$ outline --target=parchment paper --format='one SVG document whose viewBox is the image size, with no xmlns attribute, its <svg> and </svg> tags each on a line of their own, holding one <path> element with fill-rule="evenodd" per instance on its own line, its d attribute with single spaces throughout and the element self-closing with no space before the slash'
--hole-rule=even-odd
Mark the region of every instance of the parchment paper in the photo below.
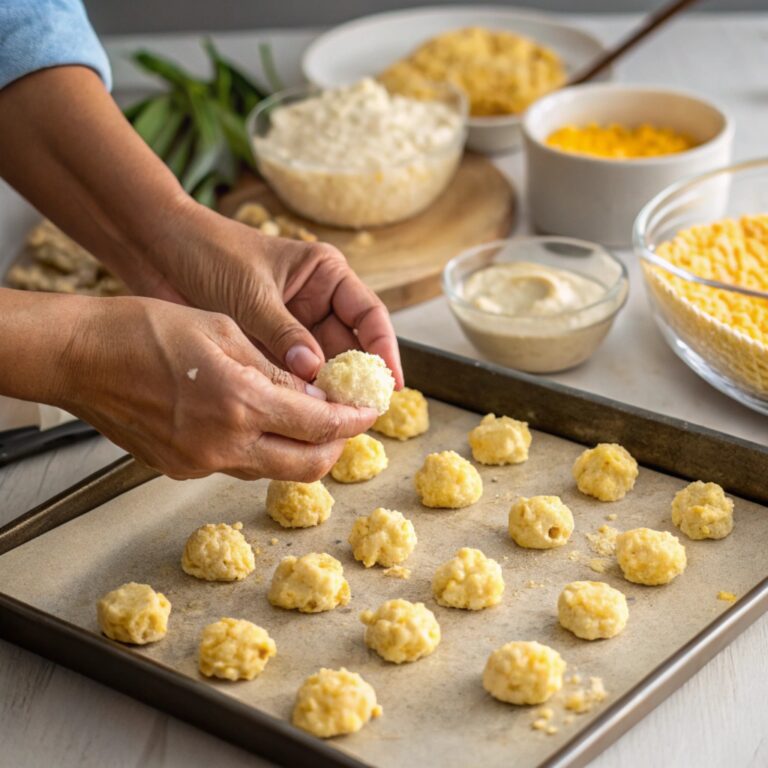
<svg viewBox="0 0 768 768">
<path fill-rule="evenodd" d="M 307 530 L 284 530 L 264 513 L 266 481 L 247 483 L 221 476 L 180 483 L 162 477 L 0 557 L 0 589 L 8 594 L 96 633 L 95 603 L 102 594 L 129 580 L 149 583 L 168 596 L 173 606 L 167 638 L 151 647 L 135 650 L 196 678 L 196 647 L 202 626 L 223 616 L 243 617 L 267 628 L 279 649 L 261 676 L 252 682 L 210 684 L 277 717 L 289 719 L 295 693 L 304 678 L 322 666 L 355 670 L 374 686 L 385 713 L 356 735 L 334 739 L 333 745 L 381 768 L 537 765 L 601 711 L 730 606 L 716 597 L 720 589 L 742 595 L 766 575 L 765 548 L 768 537 L 766 508 L 737 498 L 734 534 L 722 541 L 690 542 L 670 524 L 670 501 L 686 482 L 643 468 L 634 490 L 622 501 L 605 504 L 579 494 L 571 478 L 571 467 L 582 446 L 542 433 L 535 433 L 528 463 L 510 467 L 479 467 L 484 483 L 483 499 L 468 509 L 441 512 L 421 507 L 411 482 L 426 453 L 450 448 L 470 457 L 466 436 L 479 416 L 432 400 L 430 432 L 405 444 L 383 438 L 391 466 L 373 481 L 351 486 L 325 480 L 336 501 L 329 521 Z M 537 640 L 555 647 L 568 662 L 568 675 L 601 676 L 610 695 L 603 704 L 565 725 L 562 693 L 551 701 L 558 733 L 550 735 L 530 729 L 536 709 L 500 704 L 483 691 L 480 678 L 488 654 L 497 646 L 514 639 Z M 622 530 L 642 526 L 673 531 L 685 542 L 689 563 L 686 572 L 667 587 L 643 587 L 625 582 L 613 560 L 606 574 L 595 574 L 585 563 L 593 555 L 584 536 L 606 523 Z M 348 607 L 309 616 L 270 607 L 265 596 L 273 570 L 283 555 L 326 551 L 342 561 L 353 595 Z M 444 638 L 434 654 L 415 663 L 398 666 L 384 662 L 364 645 L 359 612 L 396 596 L 427 603 L 439 620 Z M 185 575 L 178 564 L 187 535 L 202 523 L 243 521 L 244 533 L 257 549 L 256 572 L 239 584 L 210 584 Z M 507 588 L 501 606 L 475 613 L 437 607 L 429 588 L 434 569 L 462 546 L 476 546 L 501 563 Z M 565 583 L 578 579 L 605 580 L 625 592 L 630 603 L 630 622 L 622 635 L 608 641 L 582 642 L 557 625 L 556 598 Z M 355 515 L 369 514 L 377 505 L 399 510 L 413 521 L 420 542 L 406 564 L 413 571 L 409 581 L 384 576 L 381 568 L 366 569 L 352 558 L 347 539 Z M 521 550 L 506 536 L 507 510 L 516 495 L 559 494 L 574 513 L 577 528 L 566 546 L 550 551 Z"/>
</svg>

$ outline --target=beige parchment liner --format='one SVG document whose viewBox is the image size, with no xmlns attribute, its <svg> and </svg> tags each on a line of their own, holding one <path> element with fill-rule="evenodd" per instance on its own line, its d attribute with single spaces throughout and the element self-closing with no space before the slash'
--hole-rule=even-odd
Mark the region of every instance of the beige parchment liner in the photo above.
<svg viewBox="0 0 768 768">
<path fill-rule="evenodd" d="M 315 529 L 283 530 L 264 511 L 266 481 L 246 483 L 221 476 L 195 481 L 155 480 L 0 557 L 0 590 L 14 597 L 97 633 L 94 604 L 103 593 L 129 580 L 147 582 L 166 594 L 173 606 L 167 638 L 153 646 L 135 650 L 197 679 L 196 648 L 202 626 L 223 616 L 243 617 L 269 629 L 279 653 L 253 682 L 212 682 L 217 688 L 279 718 L 290 718 L 295 692 L 305 677 L 320 667 L 347 667 L 362 674 L 374 687 L 385 713 L 357 734 L 333 740 L 333 745 L 381 768 L 537 765 L 730 605 L 717 599 L 719 589 L 742 595 L 766 576 L 765 543 L 768 539 L 768 515 L 762 506 L 736 498 L 734 534 L 722 541 L 692 542 L 670 524 L 670 499 L 687 482 L 643 468 L 633 492 L 619 502 L 605 504 L 578 494 L 571 477 L 571 466 L 583 446 L 546 434 L 535 432 L 529 462 L 511 467 L 479 467 L 485 490 L 480 502 L 464 510 L 438 511 L 421 507 L 412 486 L 413 475 L 428 452 L 452 448 L 469 458 L 466 434 L 478 421 L 478 415 L 431 400 L 432 427 L 428 433 L 404 444 L 382 437 L 391 463 L 375 480 L 352 486 L 325 480 L 336 501 L 330 520 Z M 481 687 L 481 673 L 490 650 L 514 639 L 537 640 L 555 647 L 568 662 L 568 675 L 601 676 L 610 696 L 590 713 L 564 725 L 563 695 L 552 700 L 554 736 L 530 729 L 536 710 L 497 703 Z M 624 581 L 613 559 L 606 573 L 598 576 L 585 563 L 593 555 L 584 536 L 602 526 L 613 512 L 618 530 L 641 526 L 673 531 L 685 542 L 689 563 L 686 572 L 667 587 L 642 587 Z M 265 596 L 273 570 L 283 555 L 326 551 L 342 561 L 353 595 L 348 607 L 314 616 L 271 608 Z M 444 638 L 434 654 L 415 663 L 398 666 L 384 662 L 364 645 L 359 612 L 394 597 L 425 602 L 438 618 Z M 246 538 L 257 548 L 256 571 L 242 583 L 225 584 L 204 583 L 184 574 L 178 564 L 187 534 L 203 523 L 243 521 Z M 478 613 L 441 608 L 432 600 L 430 584 L 435 567 L 462 546 L 476 546 L 501 563 L 507 588 L 501 605 Z M 558 626 L 555 601 L 563 584 L 576 579 L 603 579 L 625 592 L 630 603 L 630 620 L 623 634 L 609 641 L 582 642 Z M 366 569 L 352 558 L 346 539 L 355 516 L 371 512 L 377 505 L 397 509 L 413 521 L 419 542 L 406 564 L 413 571 L 409 581 L 384 576 L 382 568 Z M 569 543 L 556 551 L 521 550 L 506 536 L 507 511 L 515 495 L 558 494 L 572 508 L 577 526 Z"/>
</svg>

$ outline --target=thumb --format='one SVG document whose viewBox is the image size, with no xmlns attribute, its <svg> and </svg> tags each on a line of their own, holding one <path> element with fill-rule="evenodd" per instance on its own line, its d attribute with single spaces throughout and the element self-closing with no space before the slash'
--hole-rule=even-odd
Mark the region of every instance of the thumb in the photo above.
<svg viewBox="0 0 768 768">
<path fill-rule="evenodd" d="M 259 321 L 259 329 L 256 335 L 276 360 L 281 361 L 287 369 L 305 381 L 313 381 L 325 359 L 321 347 L 309 331 L 289 311 L 279 296 L 274 294 L 263 308 Z"/>
</svg>

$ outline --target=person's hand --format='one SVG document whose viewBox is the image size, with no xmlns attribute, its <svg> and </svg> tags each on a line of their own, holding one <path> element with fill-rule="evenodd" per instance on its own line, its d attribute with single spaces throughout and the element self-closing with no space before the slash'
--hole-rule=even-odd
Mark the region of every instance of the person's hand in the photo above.
<svg viewBox="0 0 768 768">
<path fill-rule="evenodd" d="M 84 308 L 70 332 L 70 342 L 54 368 L 58 372 L 54 402 L 84 419 L 148 466 L 174 478 L 184 479 L 222 472 L 244 479 L 270 478 L 312 481 L 325 475 L 339 456 L 345 439 L 369 429 L 378 414 L 372 409 L 354 408 L 326 402 L 321 391 L 267 361 L 229 317 L 152 299 L 120 298 L 79 300 Z"/>
<path fill-rule="evenodd" d="M 351 348 L 359 348 L 381 356 L 393 372 L 398 389 L 403 385 L 403 379 L 396 339 L 386 308 L 374 293 L 353 272 L 341 252 L 329 244 L 301 242 L 263 235 L 259 231 L 203 208 L 190 200 L 169 225 L 169 234 L 157 247 L 153 262 L 122 274 L 136 293 L 182 302 L 229 315 L 273 360 L 307 381 L 314 379 L 324 359 Z"/>
</svg>

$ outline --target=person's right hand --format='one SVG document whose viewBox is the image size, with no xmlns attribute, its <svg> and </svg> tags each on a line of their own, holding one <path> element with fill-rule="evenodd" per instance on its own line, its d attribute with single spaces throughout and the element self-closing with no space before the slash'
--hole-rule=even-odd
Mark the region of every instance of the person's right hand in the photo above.
<svg viewBox="0 0 768 768">
<path fill-rule="evenodd" d="M 80 317 L 59 367 L 56 403 L 95 426 L 100 432 L 152 468 L 178 480 L 222 472 L 244 479 L 269 478 L 314 481 L 327 473 L 340 454 L 345 439 L 369 429 L 378 414 L 372 409 L 356 408 L 325 402 L 323 392 L 269 363 L 228 316 L 149 299 L 117 298 L 88 301 L 89 310 Z"/>
</svg>

